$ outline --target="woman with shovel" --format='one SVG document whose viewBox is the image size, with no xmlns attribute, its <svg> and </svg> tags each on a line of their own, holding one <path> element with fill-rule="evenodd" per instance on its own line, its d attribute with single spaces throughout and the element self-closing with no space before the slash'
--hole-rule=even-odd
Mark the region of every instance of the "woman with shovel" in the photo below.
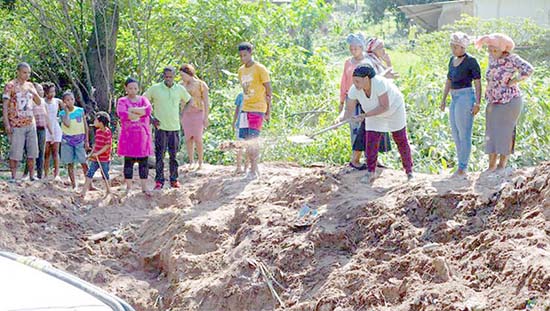
<svg viewBox="0 0 550 311">
<path fill-rule="evenodd" d="M 385 132 L 391 132 L 400 154 L 403 167 L 409 180 L 413 177 L 412 170 L 413 165 L 410 147 L 408 141 L 406 129 L 406 115 L 403 95 L 394 83 L 390 80 L 376 74 L 376 72 L 371 65 L 360 65 L 353 72 L 353 84 L 348 93 L 348 98 L 344 118 L 350 117 L 353 113 L 355 106 L 359 103 L 363 111 L 365 111 L 366 148 L 367 166 L 367 173 L 360 181 L 371 185 L 374 181 L 380 141 Z"/>
</svg>

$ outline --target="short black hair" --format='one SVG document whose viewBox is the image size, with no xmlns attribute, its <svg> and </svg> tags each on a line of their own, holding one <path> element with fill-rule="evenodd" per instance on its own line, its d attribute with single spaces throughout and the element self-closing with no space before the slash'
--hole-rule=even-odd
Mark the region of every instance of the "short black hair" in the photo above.
<svg viewBox="0 0 550 311">
<path fill-rule="evenodd" d="M 175 67 L 171 66 L 168 66 L 163 69 L 163 74 L 166 74 L 168 72 L 173 72 L 171 73 L 176 74 L 176 70 Z"/>
<path fill-rule="evenodd" d="M 367 77 L 370 79 L 375 78 L 373 77 L 377 74 L 376 73 L 372 66 L 368 65 L 361 65 L 357 67 L 356 67 L 354 71 L 353 72 L 353 77 L 360 77 L 362 78 Z"/>
<path fill-rule="evenodd" d="M 100 122 L 106 127 L 108 127 L 110 122 L 110 117 L 108 113 L 103 111 L 100 111 L 95 114 L 95 119 L 96 119 Z"/>
<path fill-rule="evenodd" d="M 47 93 L 51 88 L 55 88 L 55 84 L 51 82 L 44 82 L 42 85 L 43 88 L 45 93 Z"/>
<path fill-rule="evenodd" d="M 31 69 L 31 67 L 28 63 L 24 62 L 19 62 L 16 68 L 17 72 L 18 71 L 23 68 L 26 68 Z"/>
<path fill-rule="evenodd" d="M 70 90 L 66 90 L 62 95 L 62 100 L 66 99 L 65 98 L 65 97 L 70 96 L 72 96 L 74 99 L 74 93 Z"/>
<path fill-rule="evenodd" d="M 253 49 L 253 45 L 251 43 L 247 42 L 243 42 L 238 45 L 238 51 L 247 51 L 252 52 Z"/>
<path fill-rule="evenodd" d="M 125 80 L 125 84 L 123 85 L 128 86 L 128 84 L 133 83 L 137 83 L 139 84 L 137 80 L 131 77 L 130 77 Z"/>
</svg>

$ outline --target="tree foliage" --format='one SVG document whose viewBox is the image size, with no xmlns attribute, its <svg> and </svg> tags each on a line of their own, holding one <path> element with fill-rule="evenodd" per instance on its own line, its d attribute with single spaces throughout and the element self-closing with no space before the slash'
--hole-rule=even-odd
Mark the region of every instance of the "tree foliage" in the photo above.
<svg viewBox="0 0 550 311">
<path fill-rule="evenodd" d="M 219 142 L 236 137 L 231 125 L 235 96 L 241 91 L 235 77 L 240 64 L 235 46 L 242 41 L 251 41 L 255 46 L 255 58 L 270 70 L 274 93 L 272 119 L 264 128 L 262 136 L 265 140 L 262 157 L 267 161 L 295 161 L 305 165 L 316 162 L 343 163 L 349 160 L 350 143 L 348 129 L 344 128 L 321 135 L 314 143 L 307 145 L 291 145 L 286 139 L 287 135 L 312 132 L 333 124 L 337 114 L 339 81 L 343 59 L 349 55 L 345 41 L 346 33 L 359 31 L 376 35 L 381 23 L 366 23 L 361 15 L 335 15 L 332 6 L 323 1 L 299 0 L 283 5 L 275 5 L 268 1 L 207 0 L 113 0 L 119 13 L 112 83 L 106 94 L 113 99 L 123 95 L 123 81 L 129 76 L 137 77 L 144 89 L 160 79 L 162 68 L 169 65 L 176 66 L 189 62 L 197 67 L 199 77 L 209 84 L 211 103 L 210 126 L 205 133 L 206 152 L 205 159 L 212 163 L 229 163 L 233 158 L 232 153 L 223 153 L 217 149 Z M 448 35 L 457 29 L 476 35 L 497 31 L 509 33 L 518 44 L 517 52 L 536 66 L 535 75 L 521 86 L 526 98 L 525 110 L 518 128 L 518 146 L 512 165 L 526 165 L 547 158 L 550 133 L 549 47 L 550 39 L 548 30 L 527 22 L 520 24 L 498 21 L 485 22 L 475 19 L 465 19 L 455 25 L 440 31 L 419 36 L 417 48 L 412 51 L 399 43 L 407 40 L 393 35 L 389 49 L 394 65 L 402 76 L 396 81 L 406 97 L 408 124 L 416 171 L 435 172 L 455 165 L 454 145 L 450 133 L 447 115 L 437 111 L 449 56 Z M 81 90 L 84 101 L 97 84 L 90 73 L 89 50 L 98 50 L 93 41 L 94 31 L 113 18 L 115 12 L 94 7 L 102 2 L 98 0 L 30 0 L 15 3 L 15 9 L 3 7 L 0 12 L 4 17 L 0 22 L 0 84 L 4 85 L 7 80 L 13 78 L 15 65 L 22 60 L 33 65 L 34 81 L 52 80 L 63 89 Z M 484 123 L 483 113 L 475 120 L 472 162 L 474 170 L 484 167 L 486 158 L 482 152 Z M 383 162 L 400 168 L 397 152 L 382 155 Z M 486 53 L 471 51 L 480 61 L 486 67 Z M 0 151 L 5 151 L 6 142 L 4 135 Z M 114 40 L 108 47 L 115 47 Z"/>
</svg>

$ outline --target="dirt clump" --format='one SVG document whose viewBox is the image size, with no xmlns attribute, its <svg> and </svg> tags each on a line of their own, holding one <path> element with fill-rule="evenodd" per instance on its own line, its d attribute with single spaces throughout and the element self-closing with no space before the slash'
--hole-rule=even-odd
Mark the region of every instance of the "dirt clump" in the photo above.
<svg viewBox="0 0 550 311">
<path fill-rule="evenodd" d="M 386 169 L 371 187 L 359 183 L 362 173 L 333 167 L 305 168 L 280 163 L 262 166 L 262 179 L 252 181 L 233 176 L 231 167 L 205 166 L 201 173 L 183 173 L 183 188 L 156 193 L 150 199 L 140 193 L 133 193 L 117 202 L 105 202 L 100 192 L 90 192 L 86 199 L 79 199 L 62 184 L 37 182 L 18 186 L 0 181 L 0 197 L 5 204 L 0 210 L 0 249 L 41 258 L 124 298 L 138 310 L 310 310 L 323 311 L 396 310 L 526 310 L 549 310 L 550 300 L 550 162 L 508 174 L 470 174 L 467 179 L 438 175 L 419 175 L 408 183 L 402 172 Z M 305 205 L 316 213 L 315 222 L 298 228 L 294 225 Z M 122 192 L 120 187 L 115 185 L 114 192 Z"/>
</svg>

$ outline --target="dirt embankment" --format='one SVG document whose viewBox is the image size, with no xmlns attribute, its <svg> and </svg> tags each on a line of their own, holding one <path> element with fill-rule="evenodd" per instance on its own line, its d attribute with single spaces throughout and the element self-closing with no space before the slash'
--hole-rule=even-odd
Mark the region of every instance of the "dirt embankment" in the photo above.
<svg viewBox="0 0 550 311">
<path fill-rule="evenodd" d="M 371 188 L 359 183 L 361 173 L 349 172 L 339 168 L 303 168 L 285 164 L 265 165 L 262 180 L 250 182 L 231 176 L 229 167 L 208 166 L 200 173 L 184 175 L 183 189 L 158 192 L 150 199 L 137 192 L 119 201 L 104 200 L 98 192 L 93 192 L 84 200 L 75 199 L 64 185 L 33 183 L 20 187 L 0 182 L 0 248 L 42 258 L 126 299 L 139 310 L 271 310 L 284 307 L 289 310 L 524 310 L 547 310 L 550 305 L 550 163 L 517 171 L 506 177 L 487 174 L 473 174 L 467 179 L 453 179 L 448 176 L 422 175 L 407 183 L 402 172 L 386 170 Z M 297 229 L 293 225 L 303 204 L 317 210 L 319 216 L 312 226 Z M 103 237 L 91 242 L 88 237 L 104 231 Z M 120 185 L 120 178 L 115 181 L 115 191 Z"/>
</svg>

